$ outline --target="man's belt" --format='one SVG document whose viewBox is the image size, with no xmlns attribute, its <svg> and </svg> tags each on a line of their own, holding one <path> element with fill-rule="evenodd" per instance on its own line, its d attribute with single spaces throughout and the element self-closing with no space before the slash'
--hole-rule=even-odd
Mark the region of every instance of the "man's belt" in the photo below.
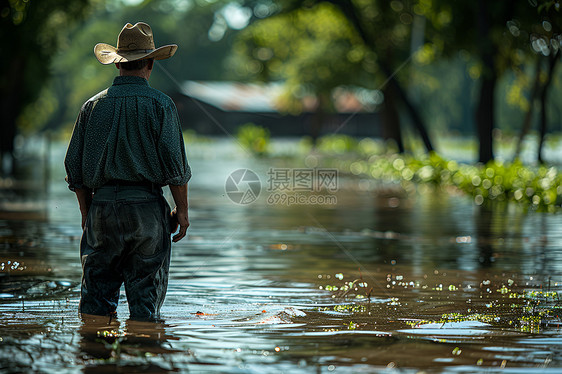
<svg viewBox="0 0 562 374">
<path fill-rule="evenodd" d="M 125 188 L 136 187 L 140 187 L 144 189 L 148 189 L 154 191 L 159 190 L 162 186 L 149 181 L 137 181 L 115 180 L 111 180 L 106 182 L 103 186 L 97 189 L 104 188 L 114 188 L 118 189 L 122 187 Z"/>
<path fill-rule="evenodd" d="M 160 186 L 149 181 L 135 181 L 115 180 L 111 180 L 104 184 L 106 185 L 103 186 L 114 186 L 112 187 L 119 186 L 126 187 L 133 186 L 154 187 L 160 187 Z"/>
</svg>

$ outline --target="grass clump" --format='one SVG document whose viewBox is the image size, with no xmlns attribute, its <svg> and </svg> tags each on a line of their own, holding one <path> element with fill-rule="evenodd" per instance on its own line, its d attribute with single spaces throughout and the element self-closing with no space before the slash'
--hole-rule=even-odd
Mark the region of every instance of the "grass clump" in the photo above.
<svg viewBox="0 0 562 374">
<path fill-rule="evenodd" d="M 238 128 L 236 137 L 238 141 L 243 147 L 254 155 L 259 157 L 264 156 L 268 153 L 270 142 L 270 134 L 269 130 L 261 126 L 256 125 L 252 123 L 246 123 Z"/>
</svg>

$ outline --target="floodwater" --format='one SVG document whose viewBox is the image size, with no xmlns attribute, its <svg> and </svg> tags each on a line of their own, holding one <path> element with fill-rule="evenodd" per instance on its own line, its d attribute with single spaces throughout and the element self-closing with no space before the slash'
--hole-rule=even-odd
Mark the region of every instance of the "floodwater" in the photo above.
<svg viewBox="0 0 562 374">
<path fill-rule="evenodd" d="M 0 223 L 0 372 L 98 372 L 347 373 L 388 371 L 411 372 L 560 372 L 562 368 L 562 333 L 559 326 L 559 299 L 562 281 L 562 215 L 511 210 L 490 212 L 475 206 L 469 198 L 430 191 L 407 196 L 390 187 L 371 189 L 368 185 L 339 176 L 335 202 L 328 204 L 268 204 L 268 169 L 290 167 L 289 161 L 246 158 L 227 141 L 187 146 L 194 177 L 190 183 L 190 238 L 174 245 L 169 286 L 160 324 L 130 321 L 123 293 L 116 320 L 78 317 L 80 266 L 78 251 L 80 235 L 79 213 L 74 195 L 66 189 L 62 167 L 64 144 L 55 145 L 51 151 L 52 172 L 48 195 L 32 204 L 25 200 L 19 205 L 45 207 L 39 214 L 2 215 Z M 262 188 L 258 201 L 243 205 L 233 203 L 225 192 L 225 182 L 230 173 L 241 168 L 249 168 L 260 177 Z"/>
</svg>

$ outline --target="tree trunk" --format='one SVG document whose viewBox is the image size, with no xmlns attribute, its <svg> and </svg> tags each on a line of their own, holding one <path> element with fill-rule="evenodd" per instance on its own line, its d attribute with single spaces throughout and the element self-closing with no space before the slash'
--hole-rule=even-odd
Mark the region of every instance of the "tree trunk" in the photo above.
<svg viewBox="0 0 562 374">
<path fill-rule="evenodd" d="M 21 109 L 21 95 L 23 80 L 23 72 L 24 68 L 23 64 L 23 60 L 16 55 L 12 59 L 8 69 L 2 72 L 2 82 L 0 85 L 0 91 L 2 99 L 0 106 L 0 153 L 2 160 L 7 156 L 12 162 L 10 169 L 7 174 L 13 173 L 15 158 L 13 157 L 14 149 L 14 141 L 16 134 L 16 121 Z M 0 171 L 4 171 L 2 166 Z"/>
<path fill-rule="evenodd" d="M 326 110 L 330 104 L 330 99 L 328 94 L 322 92 L 318 94 L 318 104 L 313 115 L 311 119 L 309 133 L 313 141 L 313 145 L 316 146 L 319 138 L 321 135 L 323 127 L 327 117 L 326 114 Z"/>
<path fill-rule="evenodd" d="M 479 0 L 479 4 L 480 10 L 477 16 L 477 22 L 479 42 L 479 46 L 483 67 L 481 78 L 480 96 L 476 114 L 477 128 L 477 132 L 479 143 L 479 162 L 486 163 L 494 159 L 493 148 L 494 112 L 494 96 L 497 79 L 495 63 L 495 56 L 496 50 L 490 39 L 490 23 L 487 5 L 487 0 Z"/>
<path fill-rule="evenodd" d="M 537 57 L 536 68 L 533 86 L 532 89 L 529 101 L 529 107 L 525 115 L 520 133 L 513 158 L 514 162 L 520 156 L 522 145 L 524 138 L 528 133 L 531 127 L 532 115 L 534 107 L 535 100 L 536 100 L 539 92 L 540 82 L 540 78 L 541 64 L 542 60 L 538 55 Z"/>
<path fill-rule="evenodd" d="M 418 132 L 428 153 L 434 150 L 424 123 L 417 109 L 409 99 L 406 93 L 396 79 L 392 76 L 390 83 L 394 88 L 394 90 L 405 106 L 415 128 Z"/>
<path fill-rule="evenodd" d="M 392 89 L 388 90 L 391 94 L 402 101 L 412 121 L 414 127 L 418 132 L 422 140 L 427 151 L 430 152 L 434 150 L 424 123 L 417 109 L 409 99 L 405 91 L 395 77 L 396 72 L 391 70 L 388 64 L 381 60 L 379 64 L 384 74 L 388 76 L 388 86 Z M 385 93 L 386 98 L 386 90 L 384 86 L 382 89 Z"/>
<path fill-rule="evenodd" d="M 537 159 L 540 164 L 544 163 L 542 156 L 542 150 L 547 129 L 547 117 L 546 106 L 548 91 L 550 85 L 552 81 L 553 72 L 556 65 L 559 59 L 560 51 L 559 49 L 556 54 L 549 56 L 549 63 L 547 73 L 547 81 L 543 84 L 540 97 L 540 108 L 541 106 L 540 119 L 539 144 L 537 152 Z"/>
<path fill-rule="evenodd" d="M 494 116 L 495 112 L 494 103 L 494 96 L 497 77 L 495 73 L 483 75 L 481 81 L 480 99 L 479 100 L 476 117 L 477 123 L 477 131 L 479 143 L 479 157 L 478 161 L 485 164 L 494 158 L 493 149 L 493 140 Z"/>
<path fill-rule="evenodd" d="M 488 268 L 492 266 L 493 260 L 494 249 L 492 244 L 493 240 L 491 239 L 496 235 L 492 232 L 493 222 L 493 210 L 485 206 L 479 206 L 474 214 L 474 225 L 476 233 L 476 246 L 478 250 L 480 266 L 483 268 Z"/>
<path fill-rule="evenodd" d="M 539 143 L 537 151 L 537 159 L 540 164 L 544 163 L 542 156 L 542 150 L 544 142 L 544 138 L 546 133 L 547 124 L 546 103 L 546 87 L 544 87 L 541 93 L 540 102 L 540 111 L 539 134 Z"/>
<path fill-rule="evenodd" d="M 400 84 L 395 77 L 397 71 L 393 70 L 386 63 L 379 61 L 381 68 L 388 79 L 389 85 L 393 86 L 393 94 L 403 102 L 412 120 L 415 127 L 419 132 L 428 151 L 432 151 L 433 147 L 431 143 L 423 121 L 417 110 L 413 104 L 408 98 Z M 333 4 L 338 7 L 350 22 L 358 33 L 365 44 L 375 52 L 374 47 L 377 45 L 374 38 L 365 30 L 357 11 L 352 1 L 325 0 Z M 394 131 L 400 131 L 399 126 Z M 403 150 L 403 144 L 398 146 Z M 385 100 L 388 96 L 385 92 Z M 380 88 L 385 91 L 385 87 Z"/>
<path fill-rule="evenodd" d="M 396 104 L 395 95 L 393 86 L 389 85 L 383 89 L 384 97 L 384 102 L 381 109 L 382 127 L 382 135 L 384 140 L 391 140 L 395 142 L 398 149 L 399 153 L 403 153 L 405 151 L 401 133 L 400 119 Z"/>
</svg>

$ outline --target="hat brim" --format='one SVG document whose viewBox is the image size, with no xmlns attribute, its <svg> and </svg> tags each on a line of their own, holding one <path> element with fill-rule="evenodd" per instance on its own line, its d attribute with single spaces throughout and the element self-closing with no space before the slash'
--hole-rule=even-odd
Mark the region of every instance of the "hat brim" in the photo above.
<svg viewBox="0 0 562 374">
<path fill-rule="evenodd" d="M 162 46 L 152 51 L 148 52 L 144 50 L 140 51 L 122 52 L 118 52 L 116 47 L 103 43 L 99 43 L 94 48 L 94 53 L 99 62 L 105 65 L 122 62 L 129 62 L 149 58 L 153 58 L 156 60 L 161 60 L 169 58 L 173 56 L 178 48 L 176 44 Z"/>
</svg>

